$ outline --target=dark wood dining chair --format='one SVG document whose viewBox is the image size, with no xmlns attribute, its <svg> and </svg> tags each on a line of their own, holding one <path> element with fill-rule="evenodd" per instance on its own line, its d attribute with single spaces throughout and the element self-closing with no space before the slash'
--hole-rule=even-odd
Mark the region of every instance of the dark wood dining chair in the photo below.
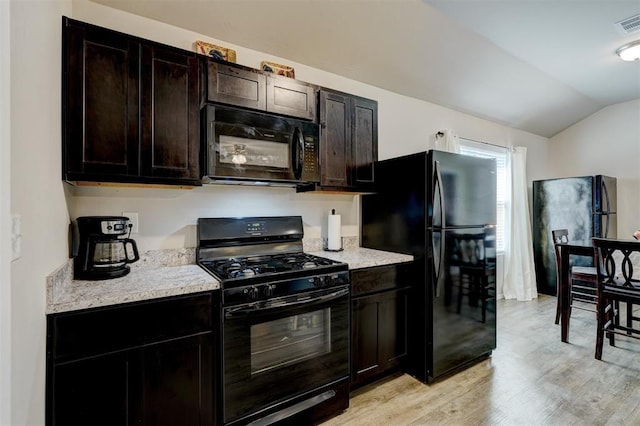
<svg viewBox="0 0 640 426">
<path fill-rule="evenodd" d="M 597 273 L 595 267 L 581 266 L 572 266 L 570 271 L 569 308 L 569 315 L 571 315 L 571 309 L 573 308 L 596 312 L 596 295 Z M 558 324 L 561 316 L 561 301 L 560 288 L 562 276 L 560 276 L 561 266 L 560 249 L 559 244 L 564 244 L 569 243 L 568 229 L 559 229 L 557 230 L 552 230 L 552 237 L 554 242 L 557 276 L 557 304 L 555 324 Z"/>
<path fill-rule="evenodd" d="M 604 336 L 607 335 L 610 346 L 615 346 L 615 334 L 626 336 L 640 340 L 640 324 L 636 327 L 635 322 L 640 321 L 640 317 L 633 316 L 633 306 L 640 304 L 640 267 L 634 268 L 633 262 L 634 256 L 640 257 L 640 242 L 628 240 L 621 240 L 594 238 L 592 240 L 595 251 L 596 266 L 598 274 L 597 291 L 597 328 L 595 358 L 600 360 L 602 355 Z M 619 320 L 620 310 L 620 302 L 626 303 L 626 325 L 621 325 Z"/>
</svg>

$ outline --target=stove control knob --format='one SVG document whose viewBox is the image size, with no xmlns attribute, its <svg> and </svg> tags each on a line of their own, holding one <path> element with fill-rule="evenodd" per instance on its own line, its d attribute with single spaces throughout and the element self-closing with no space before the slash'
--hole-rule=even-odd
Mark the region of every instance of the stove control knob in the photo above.
<svg viewBox="0 0 640 426">
<path fill-rule="evenodd" d="M 276 286 L 272 284 L 267 284 L 262 287 L 262 292 L 264 297 L 268 298 L 273 297 L 274 291 Z"/>
<path fill-rule="evenodd" d="M 259 289 L 254 286 L 250 286 L 252 287 L 245 288 L 243 292 L 247 298 L 247 299 L 252 300 L 257 300 L 259 296 Z"/>
<path fill-rule="evenodd" d="M 324 277 L 321 277 L 319 276 L 314 278 L 314 287 L 319 288 L 323 288 L 325 285 Z"/>
</svg>

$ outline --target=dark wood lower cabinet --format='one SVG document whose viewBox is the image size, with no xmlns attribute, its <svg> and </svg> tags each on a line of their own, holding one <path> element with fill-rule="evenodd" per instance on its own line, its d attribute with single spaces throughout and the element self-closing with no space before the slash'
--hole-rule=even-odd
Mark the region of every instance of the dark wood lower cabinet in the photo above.
<svg viewBox="0 0 640 426">
<path fill-rule="evenodd" d="M 138 394 L 139 399 L 135 404 L 138 413 L 135 417 L 135 424 L 154 425 L 206 425 L 213 424 L 212 405 L 213 400 L 212 389 L 212 332 L 201 335 L 188 337 L 142 348 L 137 351 L 140 363 L 140 375 L 132 378 L 141 384 L 141 390 Z"/>
<path fill-rule="evenodd" d="M 212 327 L 211 294 L 202 294 L 92 310 L 77 313 L 56 314 L 48 316 L 47 404 L 46 423 L 52 425 L 208 425 L 215 423 L 214 349 L 214 332 Z M 87 334 L 90 326 L 96 333 L 101 327 L 103 339 Z M 107 333 L 110 324 L 117 332 Z"/>
<path fill-rule="evenodd" d="M 55 366 L 52 377 L 54 381 L 52 400 L 53 412 L 49 424 L 58 425 L 118 425 L 129 424 L 128 407 L 129 361 L 127 352 L 103 355 L 79 361 L 71 362 Z"/>
<path fill-rule="evenodd" d="M 391 265 L 352 271 L 352 349 L 351 384 L 353 388 L 380 377 L 400 367 L 407 354 L 407 314 L 409 290 L 408 284 L 403 277 L 405 265 Z"/>
</svg>

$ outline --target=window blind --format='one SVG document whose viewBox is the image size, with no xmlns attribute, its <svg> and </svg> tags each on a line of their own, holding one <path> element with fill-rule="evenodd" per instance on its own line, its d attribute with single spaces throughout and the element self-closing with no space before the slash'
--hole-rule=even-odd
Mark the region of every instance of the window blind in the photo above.
<svg viewBox="0 0 640 426">
<path fill-rule="evenodd" d="M 506 212 L 509 200 L 508 187 L 508 164 L 509 154 L 508 148 L 502 147 L 460 138 L 460 154 L 484 158 L 494 158 L 496 162 L 497 173 L 496 174 L 497 213 L 496 234 L 496 250 L 500 253 L 504 252 L 505 244 L 505 238 Z"/>
</svg>

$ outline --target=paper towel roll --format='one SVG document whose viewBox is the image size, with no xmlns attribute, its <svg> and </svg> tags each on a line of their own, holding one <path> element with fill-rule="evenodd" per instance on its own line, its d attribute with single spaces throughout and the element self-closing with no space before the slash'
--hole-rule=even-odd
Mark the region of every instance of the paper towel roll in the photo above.
<svg viewBox="0 0 640 426">
<path fill-rule="evenodd" d="M 341 237 L 341 215 L 332 214 L 328 216 L 328 239 L 327 250 L 339 250 L 342 248 Z"/>
</svg>

